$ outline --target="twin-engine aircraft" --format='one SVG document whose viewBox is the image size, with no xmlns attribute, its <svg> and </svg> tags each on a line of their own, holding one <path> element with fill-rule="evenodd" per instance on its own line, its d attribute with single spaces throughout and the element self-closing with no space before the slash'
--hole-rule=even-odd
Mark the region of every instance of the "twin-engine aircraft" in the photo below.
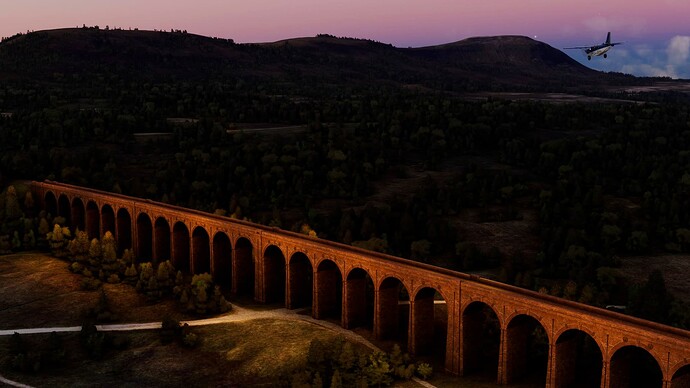
<svg viewBox="0 0 690 388">
<path fill-rule="evenodd" d="M 568 47 L 563 49 L 582 49 L 587 56 L 588 60 L 591 60 L 592 56 L 599 56 L 603 55 L 604 58 L 607 58 L 607 53 L 610 49 L 616 45 L 622 44 L 624 42 L 619 42 L 611 43 L 610 38 L 612 33 L 608 32 L 607 37 L 605 42 L 601 44 L 592 46 L 586 46 Z"/>
</svg>

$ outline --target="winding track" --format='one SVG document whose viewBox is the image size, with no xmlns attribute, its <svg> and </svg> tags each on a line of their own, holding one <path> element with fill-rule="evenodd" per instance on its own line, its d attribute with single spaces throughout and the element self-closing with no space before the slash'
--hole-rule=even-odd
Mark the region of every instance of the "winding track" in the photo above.
<svg viewBox="0 0 690 388">
<path fill-rule="evenodd" d="M 201 326 L 237 322 L 242 322 L 257 319 L 267 318 L 287 320 L 297 320 L 316 325 L 339 334 L 350 340 L 362 344 L 375 351 L 382 351 L 378 347 L 363 337 L 334 323 L 315 319 L 308 315 L 298 314 L 300 310 L 279 309 L 263 311 L 255 311 L 233 304 L 232 312 L 212 318 L 179 322 L 183 324 L 187 323 L 190 326 Z M 113 324 L 96 326 L 99 331 L 119 331 L 152 330 L 161 328 L 161 322 L 151 322 L 147 323 Z M 57 332 L 81 332 L 82 326 L 66 327 L 33 328 L 10 330 L 0 330 L 0 336 L 9 336 L 15 333 L 24 334 L 33 334 Z M 18 382 L 9 380 L 0 375 L 0 383 L 22 388 L 32 388 Z M 414 377 L 413 381 L 426 388 L 434 388 L 432 384 Z"/>
</svg>

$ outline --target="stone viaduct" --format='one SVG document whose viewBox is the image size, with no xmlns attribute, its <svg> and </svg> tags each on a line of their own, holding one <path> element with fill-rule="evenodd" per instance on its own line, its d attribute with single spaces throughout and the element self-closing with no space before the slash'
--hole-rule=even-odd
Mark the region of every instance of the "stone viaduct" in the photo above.
<svg viewBox="0 0 690 388">
<path fill-rule="evenodd" d="M 602 388 L 636 386 L 672 388 L 690 387 L 690 332 L 526 290 L 478 277 L 286 231 L 166 204 L 69 185 L 46 181 L 31 183 L 34 196 L 47 212 L 64 217 L 72 228 L 86 231 L 90 238 L 99 237 L 107 231 L 114 233 L 120 248 L 132 248 L 139 260 L 171 260 L 176 268 L 191 274 L 209 272 L 218 283 L 229 288 L 233 294 L 248 296 L 259 302 L 284 304 L 289 309 L 311 307 L 313 318 L 334 320 L 346 328 L 362 327 L 371 329 L 377 338 L 395 340 L 404 345 L 410 353 L 418 355 L 433 352 L 443 357 L 447 372 L 467 375 L 489 367 L 499 384 L 510 384 L 520 380 L 529 363 L 535 362 L 547 387 L 565 387 L 581 383 L 583 373 L 588 375 L 586 384 Z M 646 365 L 645 373 L 640 374 L 641 365 Z"/>
</svg>

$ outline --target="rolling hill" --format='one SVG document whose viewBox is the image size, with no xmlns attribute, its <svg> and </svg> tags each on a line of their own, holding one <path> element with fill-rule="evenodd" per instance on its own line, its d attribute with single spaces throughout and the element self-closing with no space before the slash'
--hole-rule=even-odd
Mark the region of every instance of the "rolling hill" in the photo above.
<svg viewBox="0 0 690 388">
<path fill-rule="evenodd" d="M 442 45 L 417 48 L 403 48 L 363 39 L 339 38 L 330 35 L 282 40 L 277 42 L 257 44 L 236 44 L 232 40 L 213 38 L 179 32 L 124 30 L 107 30 L 92 28 L 70 28 L 35 32 L 6 39 L 0 44 L 0 80 L 33 80 L 52 81 L 55 77 L 92 78 L 112 74 L 125 79 L 153 81 L 161 79 L 190 80 L 208 80 L 240 77 L 271 82 L 290 82 L 303 85 L 360 83 L 390 85 L 421 85 L 438 90 L 462 91 L 519 89 L 524 90 L 550 90 L 597 84 L 641 83 L 638 78 L 617 74 L 606 74 L 589 69 L 549 45 L 521 36 L 477 37 Z"/>
</svg>

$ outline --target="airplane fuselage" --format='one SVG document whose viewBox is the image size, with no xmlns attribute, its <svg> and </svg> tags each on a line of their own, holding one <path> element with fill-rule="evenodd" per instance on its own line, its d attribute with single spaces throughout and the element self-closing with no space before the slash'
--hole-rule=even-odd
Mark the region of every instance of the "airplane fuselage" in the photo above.
<svg viewBox="0 0 690 388">
<path fill-rule="evenodd" d="M 612 45 L 602 45 L 598 46 L 594 46 L 590 48 L 585 50 L 586 54 L 589 56 L 599 56 L 604 54 L 611 49 Z"/>
</svg>

